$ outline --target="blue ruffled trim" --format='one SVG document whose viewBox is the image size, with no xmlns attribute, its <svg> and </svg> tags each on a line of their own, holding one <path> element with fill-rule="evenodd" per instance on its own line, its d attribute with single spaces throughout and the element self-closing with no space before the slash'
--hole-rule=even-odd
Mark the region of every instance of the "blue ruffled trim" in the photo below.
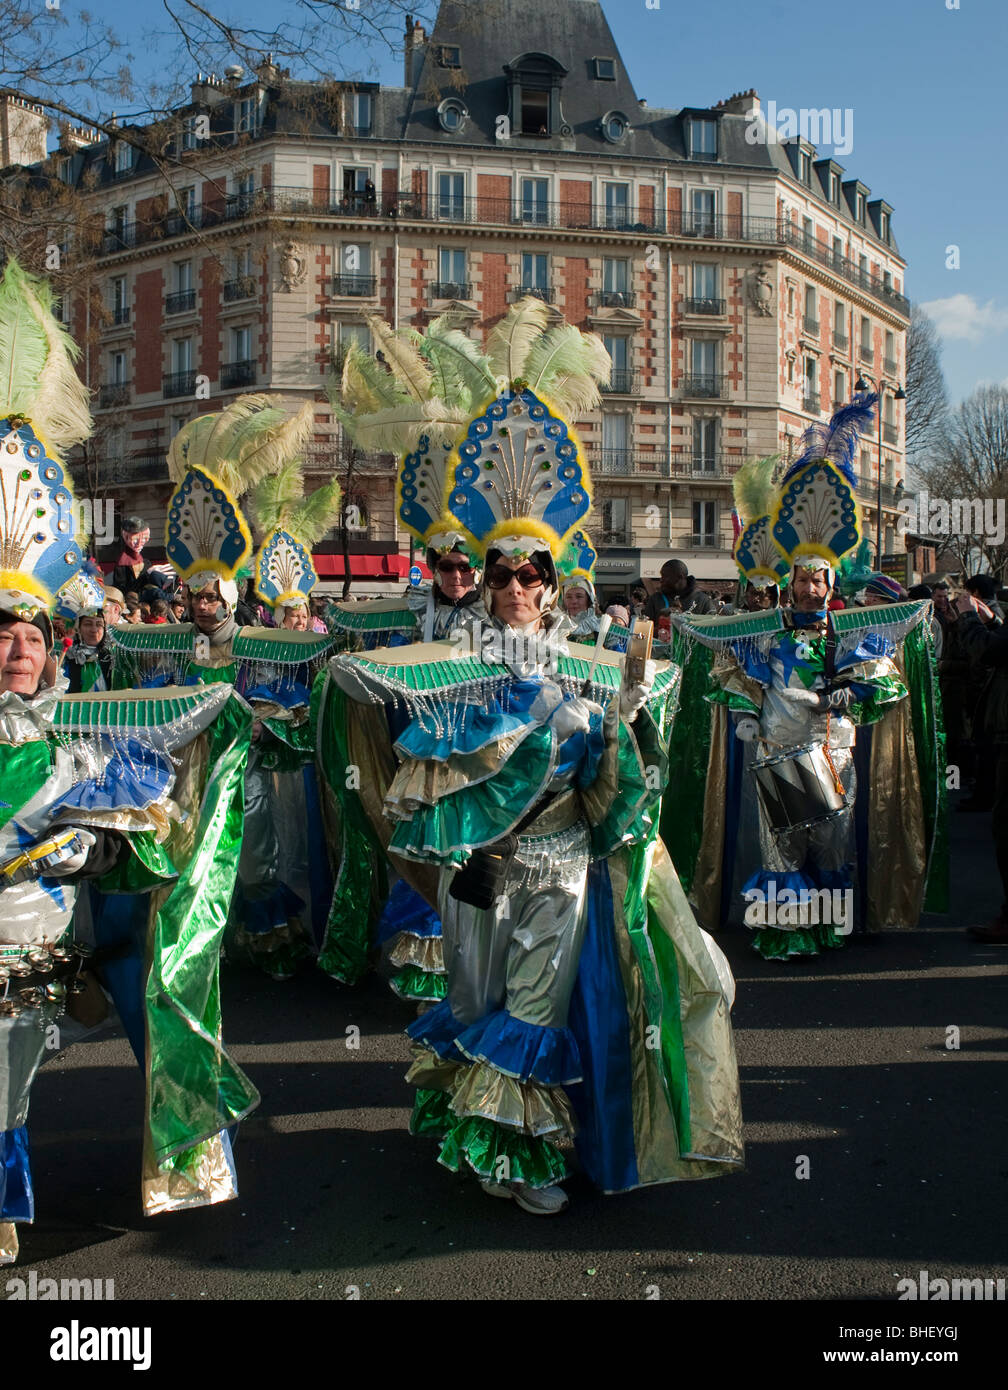
<svg viewBox="0 0 1008 1390">
<path fill-rule="evenodd" d="M 27 1126 L 20 1127 L 0 1132 L 0 1220 L 33 1222 L 34 1216 L 34 1199 L 30 1165 Z"/>
<path fill-rule="evenodd" d="M 448 999 L 442 1001 L 408 1026 L 406 1032 L 409 1037 L 434 1052 L 443 1059 L 462 1063 L 465 1059 L 455 1045 L 456 1040 L 467 1027 L 458 1021 L 453 1014 Z"/>
<path fill-rule="evenodd" d="M 817 885 L 806 871 L 793 871 L 767 870 L 762 868 L 753 874 L 743 885 L 741 890 L 744 895 L 756 889 L 763 898 L 769 898 L 771 885 L 775 885 L 777 897 L 786 889 L 796 893 L 815 891 Z"/>
<path fill-rule="evenodd" d="M 527 1023 L 513 1017 L 505 1010 L 497 1010 L 461 1032 L 455 1040 L 458 1050 L 471 1061 L 485 1062 L 501 1072 L 524 1082 L 534 1081 L 543 1086 L 571 1085 L 582 1081 L 581 1059 L 576 1041 L 569 1028 L 555 1028 Z"/>
<path fill-rule="evenodd" d="M 52 815 L 61 810 L 112 811 L 133 808 L 142 809 L 164 798 L 172 782 L 174 774 L 170 759 L 165 755 L 129 736 L 126 740 L 103 740 L 103 749 L 108 755 L 100 778 L 78 782 L 52 805 Z"/>
<path fill-rule="evenodd" d="M 378 924 L 376 938 L 379 945 L 402 933 L 421 938 L 436 938 L 441 936 L 441 922 L 438 913 L 432 909 L 423 897 L 403 879 L 398 879 L 393 887 Z"/>
<path fill-rule="evenodd" d="M 396 750 L 404 757 L 444 761 L 453 755 L 472 754 L 492 743 L 536 724 L 526 716 L 513 711 L 505 712 L 496 700 L 485 708 L 454 701 L 443 716 L 439 731 L 427 726 L 420 720 L 413 720 L 397 739 Z"/>
<path fill-rule="evenodd" d="M 272 683 L 261 683 L 239 691 L 248 702 L 256 701 L 275 703 L 288 710 L 310 705 L 311 692 L 308 684 L 297 680 L 283 680 Z"/>
</svg>

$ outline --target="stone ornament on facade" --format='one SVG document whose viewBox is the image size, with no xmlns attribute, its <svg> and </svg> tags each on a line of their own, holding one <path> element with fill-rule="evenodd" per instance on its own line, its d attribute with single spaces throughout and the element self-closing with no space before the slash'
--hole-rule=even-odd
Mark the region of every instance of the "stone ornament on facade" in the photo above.
<svg viewBox="0 0 1008 1390">
<path fill-rule="evenodd" d="M 290 240 L 284 246 L 280 262 L 280 273 L 283 289 L 288 292 L 304 283 L 307 273 L 307 258 L 303 248 L 297 241 Z"/>
<path fill-rule="evenodd" d="M 749 292 L 750 302 L 756 313 L 767 318 L 773 314 L 775 296 L 773 281 L 768 268 L 764 263 L 755 268 L 749 277 Z"/>
</svg>

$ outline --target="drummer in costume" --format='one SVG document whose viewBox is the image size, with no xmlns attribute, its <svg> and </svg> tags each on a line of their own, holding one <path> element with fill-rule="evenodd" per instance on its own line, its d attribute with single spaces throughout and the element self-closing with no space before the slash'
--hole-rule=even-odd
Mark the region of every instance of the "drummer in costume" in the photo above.
<svg viewBox="0 0 1008 1390">
<path fill-rule="evenodd" d="M 735 546 L 736 559 L 747 580 L 783 583 L 779 557 L 788 565 L 793 597 L 791 608 L 720 619 L 676 618 L 680 656 L 692 670 L 683 690 L 694 712 L 679 724 L 677 738 L 687 739 L 703 717 L 695 712 L 702 666 L 690 661 L 697 643 L 713 653 L 707 699 L 714 706 L 701 841 L 690 877 L 702 919 L 714 927 L 729 917 L 733 887 L 742 893 L 755 948 L 767 958 L 784 959 L 842 945 L 858 916 L 871 928 L 914 925 L 921 910 L 929 853 L 935 849 L 941 812 L 937 802 L 939 726 L 932 690 L 910 709 L 902 645 L 923 619 L 923 605 L 896 605 L 878 613 L 828 611 L 839 563 L 860 541 L 860 528 L 851 461 L 861 429 L 870 421 L 876 397 L 858 397 L 824 427 L 812 427 L 770 507 L 750 519 Z M 878 728 L 863 741 L 876 747 L 860 787 L 855 768 L 857 729 Z M 912 663 L 919 688 L 930 674 L 927 650 L 920 650 Z M 684 803 L 696 810 L 695 778 L 682 781 Z M 688 753 L 695 772 L 698 748 Z M 680 834 L 680 853 L 690 845 Z"/>
<path fill-rule="evenodd" d="M 437 1136 L 444 1166 L 472 1170 L 490 1195 L 512 1199 L 533 1214 L 556 1214 L 568 1204 L 560 1182 L 568 1169 L 559 1145 L 576 1130 L 580 1161 L 604 1191 L 730 1171 L 741 1162 L 737 1078 L 725 992 L 717 962 L 693 920 L 654 830 L 676 671 L 650 666 L 642 679 L 621 680 L 621 657 L 566 644 L 569 621 L 558 609 L 557 557 L 591 506 L 588 480 L 576 441 L 554 403 L 539 396 L 530 362 L 543 362 L 569 338 L 569 327 L 546 330 L 541 306 L 526 300 L 491 334 L 486 353 L 504 381 L 466 423 L 453 461 L 447 504 L 482 559 L 487 622 L 457 634 L 454 642 L 334 657 L 331 676 L 355 699 L 404 704 L 409 716 L 395 744 L 401 762 L 384 797 L 393 854 L 437 872 L 436 899 L 444 927 L 448 997 L 409 1027 L 414 1043 L 415 1131 Z M 659 1049 L 644 1045 L 650 1023 L 662 1034 Z"/>
<path fill-rule="evenodd" d="M 72 925 L 79 882 L 90 878 L 106 893 L 150 894 L 143 969 L 123 994 L 106 979 L 125 1021 L 139 1019 L 138 1051 L 147 1079 L 142 1190 L 146 1212 L 165 1211 L 223 1200 L 237 1193 L 226 1128 L 257 1104 L 258 1095 L 222 1049 L 216 976 L 221 896 L 229 899 L 241 818 L 240 777 L 251 722 L 226 691 L 191 697 L 178 690 L 153 703 L 95 692 L 70 698 L 52 657 L 51 606 L 83 565 L 73 534 L 74 500 L 63 473 L 62 454 L 90 433 L 87 395 L 72 366 L 77 349 L 51 314 L 51 290 L 9 261 L 0 284 L 0 373 L 6 396 L 0 406 L 0 862 L 0 1261 L 13 1261 L 18 1249 L 16 1224 L 34 1219 L 34 1197 L 26 1126 L 31 1089 L 51 1026 L 84 992 L 83 955 Z"/>
</svg>

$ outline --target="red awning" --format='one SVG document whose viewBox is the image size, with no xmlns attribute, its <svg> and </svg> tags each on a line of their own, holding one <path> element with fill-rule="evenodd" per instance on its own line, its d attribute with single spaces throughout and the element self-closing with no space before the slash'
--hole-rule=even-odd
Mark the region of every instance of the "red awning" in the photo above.
<svg viewBox="0 0 1008 1390">
<path fill-rule="evenodd" d="M 403 578 L 408 576 L 410 567 L 408 559 L 397 553 L 377 554 L 350 554 L 351 577 L 362 579 L 376 579 Z M 320 579 L 344 578 L 344 560 L 342 554 L 315 554 L 313 560 Z M 423 577 L 429 579 L 431 575 L 427 567 L 418 561 Z"/>
</svg>

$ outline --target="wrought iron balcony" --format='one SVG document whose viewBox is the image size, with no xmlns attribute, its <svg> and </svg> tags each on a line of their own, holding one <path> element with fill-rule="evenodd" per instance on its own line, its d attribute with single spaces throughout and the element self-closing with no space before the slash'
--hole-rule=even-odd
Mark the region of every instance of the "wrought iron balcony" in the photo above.
<svg viewBox="0 0 1008 1390">
<path fill-rule="evenodd" d="M 698 314 L 712 316 L 723 316 L 726 311 L 726 300 L 720 299 L 690 297 L 683 301 L 683 313 Z"/>
<path fill-rule="evenodd" d="M 129 305 L 113 305 L 110 309 L 110 313 L 113 326 L 123 326 L 130 324 L 131 314 L 131 309 Z"/>
<path fill-rule="evenodd" d="M 817 319 L 808 315 L 803 315 L 803 331 L 810 336 L 818 337 L 820 330 L 820 323 Z"/>
<path fill-rule="evenodd" d="M 526 296 L 533 296 L 551 304 L 555 301 L 555 289 L 550 286 L 523 286 L 512 292 L 515 300 Z"/>
<path fill-rule="evenodd" d="M 894 378 L 898 371 L 898 364 L 896 358 L 887 357 L 883 357 L 883 374 Z"/>
<path fill-rule="evenodd" d="M 859 346 L 858 356 L 860 361 L 870 365 L 874 363 L 874 352 L 873 348 L 862 343 Z"/>
<path fill-rule="evenodd" d="M 354 297 L 367 297 L 376 295 L 377 280 L 375 276 L 357 273 L 342 273 L 334 276 L 332 292 L 333 296 Z"/>
<path fill-rule="evenodd" d="M 130 399 L 130 382 L 116 382 L 101 385 L 99 395 L 99 408 L 108 409 L 123 405 L 128 404 Z"/>
<path fill-rule="evenodd" d="M 256 363 L 252 360 L 245 360 L 221 365 L 220 372 L 220 385 L 222 390 L 230 390 L 255 384 L 256 370 Z"/>
<path fill-rule="evenodd" d="M 818 394 L 806 392 L 803 397 L 803 408 L 807 413 L 817 414 L 821 413 L 822 407 L 821 397 Z"/>
<path fill-rule="evenodd" d="M 168 294 L 165 299 L 165 315 L 169 316 L 193 311 L 196 307 L 196 289 L 187 289 Z"/>
<path fill-rule="evenodd" d="M 899 430 L 898 425 L 894 422 L 883 421 L 883 441 L 892 445 L 898 444 L 899 438 Z"/>
<path fill-rule="evenodd" d="M 195 389 L 197 373 L 194 369 L 165 375 L 163 379 L 163 396 L 170 399 L 192 395 Z"/>
<path fill-rule="evenodd" d="M 833 346 L 836 351 L 846 355 L 849 349 L 849 338 L 844 334 L 834 332 L 833 337 Z"/>
<path fill-rule="evenodd" d="M 668 476 L 666 451 L 646 446 L 636 446 L 625 448 L 595 448 L 591 455 L 591 472 L 599 476 Z"/>
<path fill-rule="evenodd" d="M 231 303 L 254 297 L 256 290 L 256 285 L 254 277 L 250 275 L 245 275 L 225 282 L 223 286 L 223 299 L 225 303 Z"/>
<path fill-rule="evenodd" d="M 631 528 L 603 530 L 599 535 L 599 547 L 608 547 L 631 548 L 633 541 L 633 533 Z"/>
<path fill-rule="evenodd" d="M 627 394 L 635 394 L 637 390 L 637 373 L 629 369 L 613 368 L 611 374 L 609 382 L 601 384 L 601 389 L 604 393 Z"/>
<path fill-rule="evenodd" d="M 718 533 L 705 533 L 703 534 L 693 534 L 688 537 L 688 545 L 692 548 L 697 549 L 720 550 L 724 549 L 726 544 L 723 536 Z"/>
<path fill-rule="evenodd" d="M 718 399 L 723 399 L 725 395 L 726 384 L 724 375 L 717 373 L 702 373 L 700 374 L 687 374 L 683 380 L 683 395 L 687 397 Z"/>
<path fill-rule="evenodd" d="M 107 230 L 102 234 L 102 254 L 107 255 L 131 248 L 137 244 L 137 223 L 127 223 L 123 222 Z"/>
<path fill-rule="evenodd" d="M 705 454 L 693 451 L 674 452 L 671 457 L 670 476 L 674 478 L 702 481 L 722 480 L 728 478 L 741 462 L 741 458 L 730 458 L 719 452 Z"/>
<path fill-rule="evenodd" d="M 433 283 L 430 288 L 432 299 L 459 300 L 469 300 L 472 296 L 472 285 L 468 282 L 451 282 L 439 281 Z"/>
<path fill-rule="evenodd" d="M 619 308 L 635 308 L 636 298 L 635 292 L 628 290 L 618 290 L 604 289 L 596 293 L 595 300 L 596 307 Z"/>
</svg>

